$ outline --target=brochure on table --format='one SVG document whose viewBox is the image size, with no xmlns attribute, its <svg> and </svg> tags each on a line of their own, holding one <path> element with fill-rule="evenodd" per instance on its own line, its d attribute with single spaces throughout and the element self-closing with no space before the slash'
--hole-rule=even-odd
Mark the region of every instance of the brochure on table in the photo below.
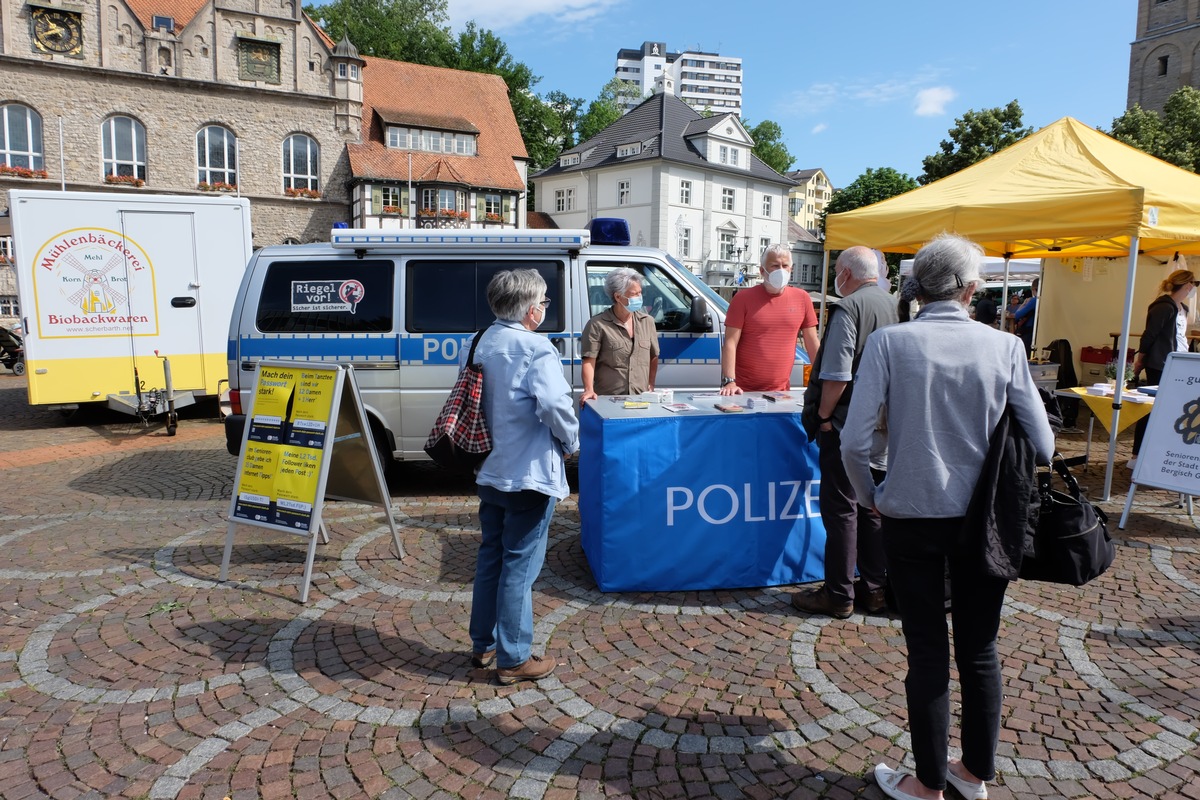
<svg viewBox="0 0 1200 800">
<path fill-rule="evenodd" d="M 255 387 L 239 454 L 236 483 L 231 503 L 220 581 L 226 581 L 236 525 L 242 524 L 275 529 L 310 538 L 300 600 L 306 603 L 318 534 L 326 542 L 329 535 L 322 521 L 323 502 L 326 497 L 384 506 L 398 559 L 403 554 L 380 464 L 367 434 L 369 428 L 352 369 L 335 365 L 294 364 L 290 362 L 260 361 L 257 366 Z"/>
</svg>

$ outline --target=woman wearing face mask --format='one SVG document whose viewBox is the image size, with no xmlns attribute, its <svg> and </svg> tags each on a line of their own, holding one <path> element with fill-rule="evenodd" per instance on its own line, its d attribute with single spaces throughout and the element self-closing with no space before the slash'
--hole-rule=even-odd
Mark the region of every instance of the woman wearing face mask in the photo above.
<svg viewBox="0 0 1200 800">
<path fill-rule="evenodd" d="M 616 268 L 607 274 L 604 285 L 606 294 L 613 300 L 612 306 L 589 320 L 582 333 L 582 377 L 584 388 L 580 404 L 601 395 L 634 395 L 653 390 L 657 368 L 659 348 L 654 318 L 642 310 L 643 301 L 642 276 L 631 268 Z"/>
<path fill-rule="evenodd" d="M 1145 370 L 1148 385 L 1157 385 L 1160 380 L 1167 356 L 1170 352 L 1185 352 L 1188 348 L 1189 302 L 1193 303 L 1196 289 L 1196 277 L 1190 270 L 1177 270 L 1169 275 L 1158 288 L 1162 294 L 1153 301 L 1148 308 L 1145 328 L 1133 363 L 1134 375 Z M 1131 468 L 1135 465 L 1147 424 L 1147 420 L 1144 416 L 1135 427 L 1132 452 L 1134 457 L 1127 463 Z"/>
</svg>

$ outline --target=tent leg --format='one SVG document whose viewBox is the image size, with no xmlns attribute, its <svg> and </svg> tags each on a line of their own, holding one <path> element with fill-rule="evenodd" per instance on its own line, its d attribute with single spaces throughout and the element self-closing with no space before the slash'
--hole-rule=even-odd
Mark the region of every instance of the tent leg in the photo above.
<svg viewBox="0 0 1200 800">
<path fill-rule="evenodd" d="M 1139 238 L 1135 236 L 1130 238 L 1129 261 L 1124 309 L 1120 340 L 1119 353 L 1114 356 L 1117 366 L 1116 374 L 1123 377 L 1125 369 L 1132 312 L 1132 305 L 1137 265 Z M 1119 417 L 1124 386 L 1123 381 L 1117 380 L 1113 401 L 1112 423 L 1110 427 L 1109 446 L 1102 501 L 1110 500 L 1117 436 L 1119 428 Z"/>
<path fill-rule="evenodd" d="M 822 310 L 818 317 L 818 328 L 817 333 L 820 338 L 823 334 L 824 326 L 828 310 L 827 306 L 828 290 L 829 251 L 824 249 L 823 256 L 823 262 L 821 288 L 822 297 L 826 299 L 822 301 Z"/>
</svg>

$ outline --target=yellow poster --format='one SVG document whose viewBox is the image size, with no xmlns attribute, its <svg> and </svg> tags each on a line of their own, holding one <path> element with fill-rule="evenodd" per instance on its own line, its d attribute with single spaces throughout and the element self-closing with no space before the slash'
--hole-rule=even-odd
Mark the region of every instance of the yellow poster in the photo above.
<svg viewBox="0 0 1200 800">
<path fill-rule="evenodd" d="M 253 408 L 253 416 L 250 422 L 249 440 L 263 442 L 282 443 L 284 439 L 283 423 L 287 417 L 287 410 L 295 389 L 295 370 L 290 368 L 260 367 Z"/>
<path fill-rule="evenodd" d="M 289 421 L 287 444 L 313 448 L 324 447 L 336 383 L 340 373 L 328 371 L 312 371 L 297 369 L 295 376 L 295 392 Z"/>
<path fill-rule="evenodd" d="M 274 495 L 275 474 L 280 450 L 279 445 L 247 441 L 235 497 L 233 513 L 235 517 L 262 522 L 272 522 L 271 500 Z"/>
<path fill-rule="evenodd" d="M 274 483 L 274 496 L 276 500 L 275 523 L 289 528 L 307 530 L 315 507 L 320 476 L 323 451 L 302 447 L 283 446 L 280 450 L 280 456 Z"/>
</svg>

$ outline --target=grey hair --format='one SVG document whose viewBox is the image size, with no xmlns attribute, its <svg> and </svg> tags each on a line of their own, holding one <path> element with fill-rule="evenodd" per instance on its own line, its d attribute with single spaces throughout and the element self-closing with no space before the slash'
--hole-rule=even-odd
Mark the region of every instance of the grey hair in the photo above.
<svg viewBox="0 0 1200 800">
<path fill-rule="evenodd" d="M 942 233 L 924 245 L 915 256 L 911 275 L 906 278 L 901 288 L 901 300 L 919 299 L 926 303 L 959 298 L 965 293 L 968 285 L 975 291 L 981 282 L 982 248 L 968 239 L 957 234 Z"/>
<path fill-rule="evenodd" d="M 604 283 L 604 289 L 609 298 L 614 300 L 618 294 L 623 295 L 627 292 L 630 284 L 635 283 L 643 286 L 643 277 L 637 271 L 627 267 L 620 267 L 607 272 Z"/>
<path fill-rule="evenodd" d="M 497 319 L 508 321 L 521 321 L 533 305 L 541 302 L 546 292 L 547 285 L 544 279 L 534 268 L 498 271 L 490 281 L 487 288 L 487 298 L 490 309 Z"/>
<path fill-rule="evenodd" d="M 764 267 L 769 257 L 774 254 L 783 255 L 787 255 L 790 262 L 791 258 L 791 251 L 787 244 L 781 243 L 775 243 L 765 248 L 760 259 L 760 267 Z"/>
<path fill-rule="evenodd" d="M 870 281 L 877 280 L 879 276 L 879 265 L 876 252 L 864 246 L 853 246 L 841 252 L 836 261 L 836 266 L 844 266 L 855 280 L 864 281 Z"/>
</svg>

